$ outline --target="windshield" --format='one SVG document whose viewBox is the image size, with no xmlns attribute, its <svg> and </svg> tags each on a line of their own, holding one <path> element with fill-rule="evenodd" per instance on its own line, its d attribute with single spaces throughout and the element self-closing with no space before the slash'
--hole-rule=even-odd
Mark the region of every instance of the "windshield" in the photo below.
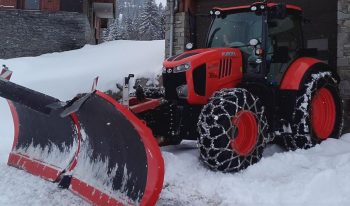
<svg viewBox="0 0 350 206">
<path fill-rule="evenodd" d="M 262 16 L 257 15 L 255 12 L 244 12 L 238 13 L 227 14 L 217 17 L 216 18 L 213 23 L 208 38 L 208 48 L 227 47 L 242 47 L 247 46 L 251 39 L 256 39 L 261 40 L 262 32 Z"/>
</svg>

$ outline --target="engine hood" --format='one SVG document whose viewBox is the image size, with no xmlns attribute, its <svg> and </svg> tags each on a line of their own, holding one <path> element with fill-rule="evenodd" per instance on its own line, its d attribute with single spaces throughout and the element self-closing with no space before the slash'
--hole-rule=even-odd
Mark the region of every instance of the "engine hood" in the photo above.
<svg viewBox="0 0 350 206">
<path fill-rule="evenodd" d="M 178 55 L 176 55 L 165 60 L 163 64 L 164 68 L 171 68 L 187 63 L 196 64 L 200 64 L 207 63 L 210 61 L 214 60 L 218 60 L 225 57 L 241 58 L 241 52 L 239 49 L 233 48 L 209 48 L 207 49 L 200 49 L 188 51 Z"/>
</svg>

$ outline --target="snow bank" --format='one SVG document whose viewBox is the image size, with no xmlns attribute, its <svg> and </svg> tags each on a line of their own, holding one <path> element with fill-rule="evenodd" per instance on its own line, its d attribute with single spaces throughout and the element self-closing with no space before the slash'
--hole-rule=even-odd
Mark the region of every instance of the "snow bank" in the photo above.
<svg viewBox="0 0 350 206">
<path fill-rule="evenodd" d="M 96 75 L 100 77 L 98 89 L 102 90 L 115 89 L 116 82 L 123 83 L 123 78 L 131 73 L 146 77 L 153 77 L 161 71 L 164 54 L 164 41 L 114 41 L 95 46 L 88 45 L 81 49 L 60 53 L 48 54 L 37 57 L 18 58 L 7 60 L 0 60 L 0 65 L 5 64 L 13 71 L 12 81 L 35 90 L 51 95 L 62 100 L 66 100 L 70 99 L 78 93 L 87 92 L 91 89 L 92 82 Z"/>
<path fill-rule="evenodd" d="M 30 57 L 5 60 L 0 60 L 0 65 L 6 64 L 14 73 L 12 76 L 12 81 L 19 84 L 55 97 L 64 100 L 69 100 L 78 93 L 90 91 L 93 79 L 97 76 L 100 76 L 98 88 L 100 90 L 116 89 L 115 84 L 118 82 L 123 84 L 123 78 L 132 72 L 138 77 L 147 77 L 154 78 L 161 70 L 164 57 L 164 41 L 151 41 L 147 42 L 137 41 L 115 41 L 95 46 L 88 45 L 81 49 L 77 50 L 60 53 L 48 54 L 37 57 Z M 58 189 L 56 184 L 50 183 L 19 170 L 7 166 L 6 162 L 12 146 L 14 131 L 13 123 L 11 113 L 6 101 L 0 97 L 0 205 L 84 205 L 88 204 L 68 191 Z"/>
</svg>

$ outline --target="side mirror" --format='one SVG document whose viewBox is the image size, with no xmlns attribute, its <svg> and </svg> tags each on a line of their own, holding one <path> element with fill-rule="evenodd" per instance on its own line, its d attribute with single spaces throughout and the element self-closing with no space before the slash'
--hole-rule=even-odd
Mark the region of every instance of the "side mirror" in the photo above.
<svg viewBox="0 0 350 206">
<path fill-rule="evenodd" d="M 186 46 L 187 51 L 188 50 L 192 50 L 194 46 L 194 44 L 192 43 L 187 43 Z"/>
<path fill-rule="evenodd" d="M 249 42 L 250 47 L 251 46 L 255 46 L 254 47 L 258 45 L 259 44 L 259 40 L 255 39 L 251 39 Z"/>
</svg>

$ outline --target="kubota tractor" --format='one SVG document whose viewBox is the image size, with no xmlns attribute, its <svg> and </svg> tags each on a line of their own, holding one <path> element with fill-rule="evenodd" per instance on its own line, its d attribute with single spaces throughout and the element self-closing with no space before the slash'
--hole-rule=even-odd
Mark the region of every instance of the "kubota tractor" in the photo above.
<svg viewBox="0 0 350 206">
<path fill-rule="evenodd" d="M 210 12 L 213 20 L 207 38 L 206 48 L 189 51 L 169 58 L 164 62 L 163 79 L 165 94 L 160 107 L 149 111 L 139 113 L 138 116 L 144 119 L 163 144 L 178 144 L 183 139 L 198 140 L 201 160 L 212 169 L 228 172 L 241 170 L 259 161 L 266 145 L 270 143 L 277 143 L 288 149 L 308 148 L 328 138 L 339 138 L 342 132 L 343 118 L 342 103 L 338 89 L 339 78 L 335 68 L 331 68 L 324 62 L 313 57 L 318 50 L 305 48 L 302 29 L 303 18 L 301 8 L 291 5 L 268 3 L 255 3 L 251 5 L 228 8 L 215 8 Z M 138 99 L 142 99 L 143 95 L 139 95 Z"/>
<path fill-rule="evenodd" d="M 0 75 L 0 96 L 8 99 L 14 122 L 15 134 L 13 147 L 9 156 L 8 165 L 21 169 L 50 181 L 58 183 L 60 187 L 68 189 L 95 205 L 155 205 L 162 189 L 164 174 L 164 165 L 160 149 L 155 139 L 161 144 L 179 144 L 183 139 L 198 140 L 201 160 L 211 169 L 227 172 L 239 171 L 260 160 L 266 144 L 277 143 L 288 149 L 307 148 L 329 138 L 339 138 L 342 132 L 343 118 L 342 102 L 338 90 L 339 78 L 335 69 L 330 67 L 324 62 L 313 57 L 316 50 L 305 48 L 302 33 L 302 10 L 296 6 L 263 2 L 245 6 L 226 8 L 214 8 L 211 13 L 213 19 L 207 39 L 207 48 L 188 51 L 170 58 L 164 62 L 163 75 L 164 92 L 144 90 L 138 86 L 136 90 L 136 97 L 128 98 L 128 82 L 132 76 L 127 77 L 123 93 L 123 106 L 111 97 L 96 90 L 97 78 L 90 93 L 78 96 L 70 101 L 63 102 L 55 98 L 18 85 L 9 81 L 12 74 L 5 65 Z"/>
</svg>

